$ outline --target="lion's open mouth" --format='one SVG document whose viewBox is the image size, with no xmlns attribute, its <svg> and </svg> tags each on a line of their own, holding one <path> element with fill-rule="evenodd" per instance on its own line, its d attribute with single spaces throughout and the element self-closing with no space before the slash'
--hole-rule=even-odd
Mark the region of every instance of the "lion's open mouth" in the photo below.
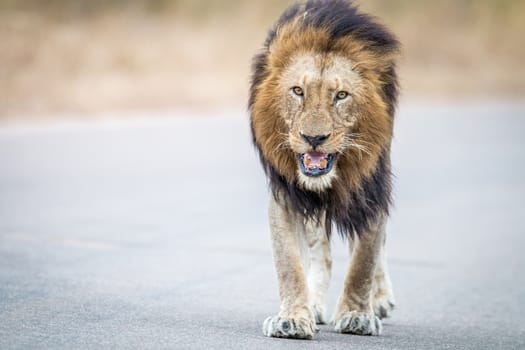
<svg viewBox="0 0 525 350">
<path fill-rule="evenodd" d="M 316 152 L 308 152 L 303 154 L 299 154 L 298 157 L 299 166 L 303 174 L 305 175 L 314 177 L 323 175 L 328 173 L 332 170 L 333 166 L 336 156 L 335 154 L 331 154 Z"/>
</svg>

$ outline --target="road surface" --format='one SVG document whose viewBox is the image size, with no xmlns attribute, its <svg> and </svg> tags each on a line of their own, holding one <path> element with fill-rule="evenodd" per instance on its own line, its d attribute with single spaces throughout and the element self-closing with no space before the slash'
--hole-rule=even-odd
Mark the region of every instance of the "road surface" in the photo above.
<svg viewBox="0 0 525 350">
<path fill-rule="evenodd" d="M 7 126 L 0 128 L 0 349 L 447 349 L 525 349 L 525 203 L 525 104 L 486 103 L 457 105 L 424 104 L 400 106 L 393 149 L 396 206 L 389 225 L 389 259 L 398 306 L 392 318 L 385 321 L 382 337 L 365 337 L 336 334 L 330 326 L 323 326 L 314 341 L 280 340 L 262 336 L 262 320 L 278 311 L 278 294 L 272 260 L 266 213 L 268 190 L 250 140 L 247 118 L 242 112 L 219 116 L 143 116 L 130 121 L 72 122 L 43 127 Z M 329 307 L 332 311 L 342 284 L 347 259 L 345 244 L 335 235 L 333 240 L 334 268 Z"/>
</svg>

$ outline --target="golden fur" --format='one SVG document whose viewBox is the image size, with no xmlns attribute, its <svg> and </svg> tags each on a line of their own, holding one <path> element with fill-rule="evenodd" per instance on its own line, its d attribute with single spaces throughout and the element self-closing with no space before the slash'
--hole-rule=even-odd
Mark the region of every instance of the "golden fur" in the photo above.
<svg viewBox="0 0 525 350">
<path fill-rule="evenodd" d="M 320 71 L 332 66 L 334 60 L 345 60 L 353 66 L 349 74 L 354 73 L 359 77 L 357 83 L 359 88 L 352 91 L 353 104 L 339 113 L 332 113 L 327 117 L 332 119 L 334 126 L 333 134 L 343 135 L 358 134 L 358 142 L 367 150 L 349 147 L 337 158 L 338 169 L 350 169 L 339 173 L 339 186 L 343 188 L 358 188 L 363 178 L 370 175 L 376 164 L 382 151 L 389 148 L 392 135 L 393 121 L 388 112 L 388 107 L 382 97 L 382 76 L 392 66 L 397 53 L 393 52 L 381 57 L 363 48 L 367 45 L 349 36 L 338 39 L 334 46 L 326 54 L 327 30 L 320 29 L 296 30 L 299 19 L 280 29 L 278 38 L 269 49 L 268 69 L 271 75 L 258 87 L 258 96 L 252 107 L 252 122 L 255 138 L 262 152 L 273 167 L 291 183 L 297 183 L 297 163 L 294 150 L 282 146 L 288 143 L 287 138 L 300 142 L 297 129 L 289 128 L 291 116 L 287 114 L 286 100 L 282 98 L 283 92 L 289 89 L 288 85 L 283 85 L 283 74 L 292 62 L 302 56 L 312 57 L 316 62 L 316 68 Z M 330 112 L 332 99 L 326 98 L 307 107 L 322 108 Z M 306 110 L 304 115 L 311 115 L 312 111 Z M 339 140 L 338 144 L 344 144 L 343 140 Z"/>
</svg>

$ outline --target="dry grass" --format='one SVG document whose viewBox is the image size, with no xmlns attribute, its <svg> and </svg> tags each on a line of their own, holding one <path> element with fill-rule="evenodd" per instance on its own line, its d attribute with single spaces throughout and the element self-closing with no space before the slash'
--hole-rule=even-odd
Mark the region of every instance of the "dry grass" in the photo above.
<svg viewBox="0 0 525 350">
<path fill-rule="evenodd" d="M 523 98 L 525 94 L 525 70 L 522 64 L 525 58 L 525 2 L 517 0 L 444 0 L 438 1 L 392 0 L 386 1 L 362 1 L 370 11 L 381 16 L 386 24 L 394 29 L 403 42 L 405 52 L 402 69 L 405 91 L 410 95 L 418 96 L 459 98 L 466 97 L 516 98 Z"/>
<path fill-rule="evenodd" d="M 0 118 L 6 120 L 69 113 L 91 115 L 114 111 L 190 108 L 211 110 L 245 105 L 249 75 L 250 58 L 261 45 L 267 29 L 289 1 L 250 2 L 246 0 L 210 1 L 143 1 L 139 0 L 81 1 L 50 0 L 44 3 L 27 0 L 0 0 Z M 413 0 L 362 0 L 364 8 L 376 14 L 398 34 L 406 48 L 401 68 L 405 96 L 431 98 L 461 98 L 465 97 L 522 98 L 525 94 L 525 39 L 525 5 L 522 1 L 496 0 L 422 2 Z"/>
</svg>

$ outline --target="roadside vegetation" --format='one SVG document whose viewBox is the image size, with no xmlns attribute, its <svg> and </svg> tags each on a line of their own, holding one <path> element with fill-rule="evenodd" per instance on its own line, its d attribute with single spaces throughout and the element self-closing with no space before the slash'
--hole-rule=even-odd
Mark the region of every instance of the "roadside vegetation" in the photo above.
<svg viewBox="0 0 525 350">
<path fill-rule="evenodd" d="M 107 112 L 165 110 L 180 108 L 207 110 L 245 106 L 251 57 L 262 44 L 266 31 L 279 14 L 292 1 L 268 0 L 259 2 L 239 0 L 0 0 L 0 119 L 41 118 L 57 114 L 101 115 Z M 410 0 L 360 0 L 362 8 L 376 15 L 397 33 L 404 47 L 401 69 L 404 99 L 461 99 L 468 98 L 519 99 L 525 97 L 525 2 L 517 0 L 452 0 L 432 1 Z"/>
</svg>

